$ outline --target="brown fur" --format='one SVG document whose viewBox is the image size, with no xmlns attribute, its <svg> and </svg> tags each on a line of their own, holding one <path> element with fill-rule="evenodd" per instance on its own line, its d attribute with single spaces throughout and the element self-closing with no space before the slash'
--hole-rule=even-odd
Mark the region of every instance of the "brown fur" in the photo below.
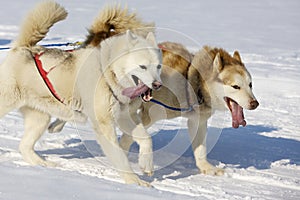
<svg viewBox="0 0 300 200">
<path fill-rule="evenodd" d="M 159 48 L 163 49 L 162 50 L 163 56 L 163 64 L 176 70 L 180 73 L 185 77 L 187 77 L 187 74 L 188 68 L 192 61 L 193 57 L 193 56 L 183 45 L 170 42 L 164 42 L 159 44 Z"/>
<path fill-rule="evenodd" d="M 161 119 L 168 119 L 183 116 L 188 118 L 188 126 L 197 167 L 204 173 L 215 175 L 222 175 L 224 171 L 210 164 L 206 158 L 206 142 L 207 122 L 214 110 L 222 109 L 226 109 L 223 97 L 217 97 L 219 90 L 214 90 L 214 87 L 219 84 L 220 80 L 218 76 L 222 70 L 226 68 L 226 73 L 247 72 L 242 62 L 239 54 L 236 51 L 233 56 L 221 48 L 213 48 L 205 46 L 193 56 L 182 44 L 167 42 L 163 42 L 158 46 L 162 49 L 163 57 L 163 65 L 161 77 L 164 86 L 158 91 L 153 92 L 153 98 L 169 106 L 177 108 L 185 108 L 193 104 L 194 111 L 184 113 L 163 108 L 159 105 L 150 102 L 143 104 L 140 113 L 144 126 L 148 127 L 155 122 Z M 149 27 L 153 30 L 152 24 L 147 24 L 136 18 L 136 14 L 128 14 L 127 9 L 121 10 L 119 7 L 105 9 L 96 20 L 89 32 L 91 32 L 86 41 L 86 45 L 98 46 L 103 38 L 123 32 L 128 29 L 134 30 L 141 28 Z M 123 134 L 120 141 L 120 146 L 126 151 L 128 151 L 133 141 L 131 136 L 127 134 Z M 56 130 L 61 130 L 62 126 Z"/>
<path fill-rule="evenodd" d="M 164 86 L 158 91 L 153 92 L 153 98 L 169 106 L 177 108 L 186 108 L 193 104 L 194 111 L 184 113 L 163 108 L 159 105 L 150 102 L 143 104 L 140 112 L 143 123 L 143 125 L 148 127 L 155 122 L 161 119 L 169 119 L 182 116 L 188 118 L 188 126 L 197 167 L 199 168 L 202 173 L 216 175 L 222 175 L 224 171 L 210 164 L 206 158 L 206 145 L 207 121 L 215 110 L 220 110 L 227 109 L 223 98 L 217 89 L 221 80 L 219 76 L 222 71 L 226 68 L 226 72 L 221 74 L 225 75 L 228 71 L 230 74 L 239 73 L 248 73 L 241 60 L 239 53 L 237 52 L 232 56 L 223 49 L 219 48 L 204 47 L 193 56 L 182 44 L 167 42 L 163 42 L 158 46 L 162 49 L 163 57 L 163 65 L 161 77 Z M 133 141 L 130 135 L 123 134 L 120 141 L 120 145 L 125 151 L 129 150 L 130 146 Z M 126 21 L 125 27 L 130 28 L 133 21 Z M 120 23 L 123 27 L 122 19 Z"/>
<path fill-rule="evenodd" d="M 224 49 L 216 48 L 212 48 L 207 46 L 203 48 L 208 52 L 208 53 L 211 58 L 213 58 L 218 54 L 220 55 L 221 63 L 221 69 L 222 71 L 225 67 L 228 74 L 229 73 L 237 73 L 243 76 L 243 77 L 247 77 L 246 76 L 245 72 L 247 72 L 247 70 L 241 60 L 241 58 L 238 52 L 239 51 L 235 51 L 232 57 L 228 52 L 227 53 Z M 233 81 L 227 78 L 223 78 L 222 81 L 225 85 L 231 85 Z M 240 67 L 235 67 L 238 66 Z M 232 76 L 227 76 L 230 77 Z"/>
<path fill-rule="evenodd" d="M 193 91 L 182 92 L 183 94 L 190 95 L 190 93 L 194 93 L 197 99 L 194 100 L 194 103 L 198 103 L 210 107 L 211 101 L 210 95 L 207 88 L 206 83 L 211 78 L 215 78 L 212 76 L 213 70 L 212 66 L 215 56 L 219 53 L 221 60 L 222 68 L 227 67 L 234 65 L 239 65 L 244 66 L 240 59 L 238 52 L 236 52 L 234 57 L 230 55 L 227 51 L 221 48 L 213 48 L 208 46 L 204 46 L 202 50 L 198 51 L 195 56 L 186 49 L 182 44 L 170 42 L 164 42 L 158 45 L 162 49 L 163 55 L 163 62 L 164 66 L 170 67 L 178 72 L 183 76 L 187 78 L 188 82 L 191 86 Z M 180 107 L 180 103 L 179 103 L 177 98 L 174 97 L 168 89 L 163 87 L 161 92 L 153 92 L 154 98 L 161 100 L 165 103 L 174 107 Z M 162 79 L 165 76 L 170 76 L 170 73 L 163 68 Z M 146 124 L 150 123 L 149 115 L 145 114 L 144 118 L 147 122 Z M 172 111 L 167 110 L 168 115 L 172 115 L 177 114 Z M 164 94 L 163 99 L 161 95 L 157 96 L 157 93 Z M 193 98 L 188 96 L 184 100 Z M 245 70 L 242 69 L 237 71 L 243 72 Z M 187 90 L 188 86 L 183 89 Z"/>
<path fill-rule="evenodd" d="M 213 85 L 220 80 L 218 75 L 230 73 L 229 77 L 234 74 L 239 73 L 248 73 L 241 60 L 239 53 L 235 52 L 232 56 L 222 48 L 212 48 L 206 45 L 193 56 L 180 44 L 169 42 L 163 45 L 167 47 L 167 51 L 163 49 L 163 68 L 161 76 L 163 84 L 171 82 L 171 84 L 164 86 L 161 90 L 153 92 L 154 99 L 176 108 L 180 107 L 185 108 L 190 105 L 194 105 L 194 111 L 190 112 L 183 112 L 173 111 L 162 107 L 151 102 L 144 104 L 141 114 L 144 125 L 148 127 L 160 119 L 169 119 L 182 116 L 188 118 L 188 127 L 197 166 L 203 174 L 222 175 L 224 171 L 213 166 L 206 159 L 206 148 L 205 144 L 207 129 L 207 121 L 212 115 L 215 110 L 227 109 L 224 105 L 223 98 L 217 98 L 218 92 L 214 90 Z M 127 147 L 131 140 L 124 134 L 121 139 L 121 146 Z M 187 78 L 187 80 L 180 79 L 180 76 L 175 76 L 173 71 L 164 69 L 167 65 Z M 216 58 L 221 68 L 216 70 L 216 66 L 215 62 Z M 189 57 L 193 60 L 191 61 L 186 57 Z M 172 87 L 172 92 L 168 87 Z"/>
<path fill-rule="evenodd" d="M 168 77 L 173 77 L 172 80 L 176 81 L 180 80 L 186 82 L 189 67 L 191 64 L 193 56 L 183 45 L 177 43 L 169 42 L 163 42 L 158 45 L 162 51 L 163 55 L 163 65 L 161 77 L 163 79 L 161 80 L 168 79 Z M 175 106 L 173 107 L 187 106 L 186 101 L 186 85 L 180 85 L 182 90 L 180 97 L 177 93 L 176 95 L 170 90 L 176 90 L 170 86 L 177 84 L 171 82 L 165 83 L 158 92 L 153 92 L 153 98 L 158 99 L 165 104 Z M 150 115 L 149 113 L 150 109 L 146 109 L 148 105 L 152 105 L 152 103 L 146 103 L 143 111 L 142 120 L 144 125 L 147 125 L 151 123 Z M 170 119 L 175 114 L 170 110 L 166 110 L 166 113 Z M 160 94 L 165 94 L 163 99 Z"/>
<path fill-rule="evenodd" d="M 210 81 L 208 79 L 212 78 L 213 68 L 212 64 L 217 53 L 220 53 L 222 58 L 228 66 L 231 62 L 238 62 L 229 55 L 225 50 L 206 46 L 194 55 L 187 50 L 182 44 L 171 42 L 164 42 L 158 45 L 162 49 L 163 55 L 163 68 L 161 76 L 162 80 L 169 80 L 173 79 L 176 87 L 182 87 L 176 90 L 180 93 L 174 94 L 169 88 L 172 84 L 172 83 L 167 87 L 164 86 L 158 91 L 153 92 L 153 98 L 162 102 L 172 107 L 178 108 L 181 107 L 188 107 L 190 103 L 194 104 L 196 103 L 201 104 L 202 111 L 206 110 L 209 115 L 210 111 L 211 103 L 211 98 L 206 85 L 206 81 Z M 143 105 L 144 107 L 142 116 L 143 122 L 146 126 L 152 123 L 151 120 L 150 108 L 156 104 L 148 103 Z M 181 112 L 166 109 L 167 118 L 174 118 L 182 115 Z M 181 81 L 179 76 L 173 74 L 175 73 L 170 70 L 173 69 L 183 76 L 186 79 Z"/>
<path fill-rule="evenodd" d="M 89 45 L 94 46 L 98 46 L 101 41 L 114 35 L 126 32 L 126 30 L 130 30 L 136 34 L 146 37 L 148 33 L 154 31 L 154 23 L 147 23 L 143 22 L 138 18 L 136 13 L 129 13 L 128 8 L 121 9 L 120 5 L 113 6 L 108 6 L 101 11 L 94 21 L 94 22 L 89 30 L 89 33 L 84 44 L 85 46 Z"/>
<path fill-rule="evenodd" d="M 228 52 L 221 48 L 213 48 L 206 46 L 204 46 L 204 48 L 208 53 L 211 58 L 215 58 L 215 57 L 219 52 L 221 60 L 223 66 L 230 65 L 243 65 L 243 63 L 239 60 L 230 55 Z"/>
<path fill-rule="evenodd" d="M 130 31 L 108 39 L 101 46 L 82 48 L 71 52 L 55 49 L 46 49 L 35 44 L 45 37 L 51 26 L 58 21 L 64 19 L 66 14 L 65 9 L 52 1 L 43 1 L 27 17 L 21 30 L 19 38 L 0 66 L 0 117 L 15 109 L 20 109 L 24 118 L 25 131 L 19 146 L 20 152 L 25 161 L 32 165 L 55 166 L 52 162 L 44 159 L 34 151 L 34 146 L 45 131 L 50 121 L 51 116 L 57 117 L 63 120 L 72 120 L 84 122 L 89 118 L 95 131 L 97 140 L 113 166 L 126 183 L 132 183 L 144 186 L 151 186 L 148 182 L 141 180 L 132 170 L 125 152 L 120 148 L 115 130 L 115 124 L 120 125 L 120 130 L 125 130 L 132 135 L 137 143 L 143 145 L 140 154 L 139 164 L 144 173 L 151 174 L 153 170 L 152 141 L 140 120 L 137 111 L 142 103 L 139 98 L 132 99 L 130 95 L 123 95 L 124 90 L 133 88 L 137 96 L 141 95 L 144 90 L 160 86 L 160 77 L 161 55 L 157 48 L 157 44 L 153 33 L 149 33 L 145 38 L 135 35 Z M 136 72 L 140 65 L 147 65 L 147 70 L 138 71 L 135 75 L 140 81 L 144 83 L 142 92 L 133 82 L 131 74 L 124 72 L 131 71 Z M 47 80 L 43 75 L 47 76 L 62 101 L 57 101 L 46 85 Z M 42 69 L 35 69 L 41 63 Z M 35 52 L 39 54 L 36 59 Z"/>
</svg>

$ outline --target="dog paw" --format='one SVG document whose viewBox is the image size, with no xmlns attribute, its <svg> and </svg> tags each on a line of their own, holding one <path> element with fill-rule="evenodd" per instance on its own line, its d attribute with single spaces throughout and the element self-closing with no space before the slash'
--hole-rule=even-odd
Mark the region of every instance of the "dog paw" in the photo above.
<svg viewBox="0 0 300 200">
<path fill-rule="evenodd" d="M 206 159 L 204 160 L 199 161 L 197 165 L 200 171 L 200 173 L 206 174 L 209 175 L 220 176 L 224 175 L 224 169 L 218 168 L 209 163 Z"/>
<path fill-rule="evenodd" d="M 220 168 L 214 167 L 212 167 L 207 169 L 203 169 L 199 170 L 202 171 L 200 172 L 207 175 L 220 176 L 224 175 L 225 171 L 225 170 Z"/>
<path fill-rule="evenodd" d="M 58 164 L 54 162 L 45 160 L 43 162 L 38 165 L 40 165 L 46 167 L 54 167 L 52 168 L 58 167 Z"/>
<path fill-rule="evenodd" d="M 58 165 L 54 162 L 48 161 L 44 159 L 38 155 L 33 151 L 27 152 L 23 152 L 21 151 L 22 156 L 25 162 L 29 163 L 31 165 L 37 165 L 47 167 L 55 167 Z"/>
<path fill-rule="evenodd" d="M 139 158 L 139 165 L 143 173 L 149 176 L 152 176 L 153 174 L 154 169 L 153 164 L 153 154 L 151 153 L 140 153 Z"/>
<path fill-rule="evenodd" d="M 148 187 L 152 187 L 150 183 L 142 180 L 135 174 L 131 173 L 126 173 L 122 175 L 126 184 L 136 184 L 140 186 Z"/>
<path fill-rule="evenodd" d="M 80 111 L 78 112 L 82 111 L 83 107 L 82 106 L 81 100 L 79 99 L 73 98 L 69 98 L 71 99 L 66 99 L 62 102 L 67 105 L 74 111 Z"/>
</svg>

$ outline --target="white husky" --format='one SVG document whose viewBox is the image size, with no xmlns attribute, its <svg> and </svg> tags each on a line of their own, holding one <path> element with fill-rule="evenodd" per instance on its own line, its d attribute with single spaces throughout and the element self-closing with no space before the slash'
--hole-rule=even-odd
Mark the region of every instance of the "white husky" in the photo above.
<svg viewBox="0 0 300 200">
<path fill-rule="evenodd" d="M 47 1 L 38 4 L 35 8 L 27 17 L 21 29 L 20 34 L 4 62 L 0 67 L 0 117 L 14 109 L 20 109 L 24 117 L 25 132 L 20 144 L 19 149 L 25 161 L 34 165 L 52 166 L 55 164 L 40 157 L 34 150 L 34 145 L 47 128 L 51 115 L 66 121 L 73 120 L 84 121 L 88 116 L 96 132 L 97 139 L 104 152 L 126 183 L 136 183 L 140 185 L 148 185 L 148 183 L 139 179 L 133 172 L 129 164 L 127 157 L 119 145 L 115 131 L 116 122 L 124 126 L 124 130 L 129 131 L 138 138 L 145 138 L 144 135 L 148 136 L 137 114 L 137 110 L 141 105 L 141 100 L 137 97 L 143 94 L 145 102 L 151 98 L 150 89 L 158 89 L 161 85 L 160 77 L 161 67 L 161 54 L 158 48 L 153 34 L 149 33 L 146 39 L 135 35 L 128 31 L 124 34 L 112 37 L 102 42 L 100 47 L 83 48 L 72 52 L 67 52 L 57 49 L 49 49 L 36 45 L 47 33 L 53 24 L 64 19 L 67 15 L 65 9 L 53 1 Z M 147 163 L 140 161 L 141 167 L 147 172 L 152 169 L 152 163 Z M 141 139 L 137 141 L 151 149 L 151 140 L 146 138 L 145 140 Z M 144 160 L 149 160 L 147 152 L 143 152 Z"/>
<path fill-rule="evenodd" d="M 182 116 L 188 118 L 188 127 L 197 166 L 202 173 L 214 175 L 222 175 L 225 171 L 210 164 L 207 159 L 206 144 L 207 122 L 216 110 L 230 110 L 232 118 L 232 126 L 236 128 L 247 125 L 244 119 L 243 109 L 253 110 L 257 108 L 259 104 L 252 91 L 252 79 L 250 74 L 243 63 L 239 53 L 236 50 L 232 56 L 223 49 L 205 46 L 194 55 L 187 50 L 183 45 L 171 42 L 164 42 L 159 45 L 163 53 L 163 64 L 161 76 L 164 86 L 158 91 L 153 92 L 153 98 L 158 101 L 170 107 L 177 108 L 181 107 L 190 110 L 184 112 L 176 111 L 164 108 L 152 102 L 142 104 L 140 113 L 144 126 L 149 127 L 158 120 L 168 118 L 168 119 Z M 144 22 L 137 17 L 136 13 L 128 13 L 128 9 L 120 9 L 120 7 L 111 7 L 103 10 L 95 21 L 89 33 L 84 45 L 97 46 L 102 39 L 124 31 L 127 29 L 140 30 L 149 29 L 153 24 Z M 127 153 L 135 137 L 130 135 L 130 132 L 126 131 L 127 134 L 123 134 L 120 141 L 120 145 Z M 66 122 L 59 120 L 49 126 L 49 132 L 59 132 L 63 127 Z M 143 146 L 145 143 L 140 143 L 141 156 L 145 152 L 151 152 L 151 149 L 147 149 L 150 145 Z M 152 163 L 152 157 L 148 156 L 149 161 L 145 163 Z"/>
</svg>

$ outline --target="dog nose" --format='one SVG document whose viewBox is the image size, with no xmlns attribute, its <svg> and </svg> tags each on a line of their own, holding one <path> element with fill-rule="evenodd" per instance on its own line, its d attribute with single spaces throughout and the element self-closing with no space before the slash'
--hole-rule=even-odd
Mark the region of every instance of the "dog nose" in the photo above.
<svg viewBox="0 0 300 200">
<path fill-rule="evenodd" d="M 155 90 L 161 89 L 160 88 L 162 85 L 162 83 L 158 81 L 154 81 L 152 84 L 152 88 Z"/>
<path fill-rule="evenodd" d="M 258 101 L 256 100 L 252 100 L 250 103 L 250 110 L 252 110 L 256 109 L 259 105 Z"/>
</svg>

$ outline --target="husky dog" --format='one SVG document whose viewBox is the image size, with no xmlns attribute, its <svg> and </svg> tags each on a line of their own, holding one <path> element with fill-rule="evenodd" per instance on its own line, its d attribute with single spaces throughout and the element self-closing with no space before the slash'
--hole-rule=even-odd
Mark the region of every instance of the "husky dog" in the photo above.
<svg viewBox="0 0 300 200">
<path fill-rule="evenodd" d="M 39 41 L 43 39 L 53 24 L 66 18 L 67 13 L 63 7 L 52 1 L 45 1 L 37 5 L 27 17 L 21 29 L 20 34 L 4 62 L 0 67 L 1 72 L 0 79 L 0 117 L 14 109 L 20 109 L 24 117 L 25 132 L 20 144 L 19 149 L 25 161 L 34 165 L 52 166 L 56 164 L 41 158 L 34 150 L 34 145 L 46 130 L 52 116 L 67 121 L 71 120 L 84 121 L 89 118 L 96 132 L 97 140 L 104 152 L 126 183 L 133 183 L 148 186 L 147 182 L 141 180 L 132 170 L 126 155 L 119 145 L 115 131 L 115 124 L 121 124 L 125 126 L 125 130 L 130 131 L 134 137 L 141 138 L 148 135 L 138 116 L 137 111 L 141 104 L 141 100 L 137 97 L 143 94 L 145 102 L 151 98 L 151 89 L 157 89 L 161 87 L 160 75 L 161 71 L 161 52 L 158 48 L 153 33 L 149 33 L 145 39 L 129 31 L 120 35 L 111 37 L 103 41 L 100 46 L 83 48 L 72 52 L 67 52 L 57 49 L 49 49 L 36 45 Z M 151 139 L 136 139 L 141 145 L 151 149 Z M 141 161 L 142 168 L 148 173 L 150 164 Z M 145 155 L 145 160 L 152 160 Z"/>
<path fill-rule="evenodd" d="M 192 107 L 191 111 L 187 112 L 182 112 L 166 109 L 162 112 L 163 108 L 151 102 L 142 104 L 140 115 L 145 126 L 149 127 L 157 120 L 182 116 L 188 118 L 188 127 L 197 166 L 201 173 L 215 175 L 223 175 L 224 170 L 215 167 L 208 162 L 206 156 L 206 143 L 207 121 L 216 110 L 230 110 L 232 117 L 232 126 L 237 129 L 240 125 L 245 126 L 246 122 L 244 119 L 243 108 L 251 110 L 256 109 L 259 104 L 252 92 L 252 83 L 251 76 L 245 67 L 237 50 L 232 56 L 223 49 L 205 46 L 194 55 L 189 52 L 183 45 L 177 43 L 167 42 L 159 44 L 163 52 L 163 64 L 161 76 L 164 86 L 158 91 L 153 91 L 153 98 L 171 107 L 177 108 L 182 107 L 186 108 Z M 128 11 L 113 7 L 111 8 L 106 8 L 101 18 L 98 18 L 98 23 L 102 26 L 93 26 L 85 43 L 89 45 L 95 46 L 99 45 L 99 37 L 95 36 L 100 32 L 102 36 L 108 37 L 112 34 L 120 33 L 128 28 L 134 29 L 147 27 L 150 23 L 144 23 L 134 15 L 124 14 Z M 120 141 L 121 146 L 127 153 L 133 141 L 131 134 L 123 134 Z M 65 122 L 58 120 L 49 126 L 50 132 L 58 132 L 62 129 Z M 129 15 L 131 20 L 127 21 Z M 145 148 L 140 145 L 141 150 Z"/>
<path fill-rule="evenodd" d="M 180 112 L 167 109 L 161 112 L 162 108 L 157 109 L 158 105 L 151 102 L 142 105 L 141 116 L 144 126 L 148 127 L 157 121 L 165 118 L 169 119 L 181 116 L 188 118 L 188 130 L 191 140 L 197 167 L 203 174 L 218 175 L 223 175 L 224 170 L 211 165 L 207 160 L 206 143 L 207 121 L 216 110 L 230 110 L 232 117 L 232 127 L 237 129 L 240 125 L 245 126 L 246 122 L 244 118 L 243 108 L 250 110 L 256 109 L 259 104 L 252 91 L 252 81 L 251 76 L 245 67 L 237 50 L 232 57 L 226 50 L 206 46 L 194 55 L 190 54 L 181 44 L 169 42 L 165 42 L 158 45 L 163 49 L 163 67 L 161 76 L 164 86 L 158 91 L 153 91 L 153 98 L 167 105 L 175 108 L 192 106 L 193 110 L 188 112 Z M 120 144 L 124 150 L 128 151 L 133 141 L 130 135 L 123 133 Z"/>
<path fill-rule="evenodd" d="M 138 18 L 136 13 L 130 13 L 127 8 L 121 8 L 119 4 L 115 6 L 107 6 L 102 10 L 101 10 L 91 26 L 88 31 L 89 33 L 86 38 L 86 39 L 83 43 L 82 47 L 99 47 L 102 41 L 106 39 L 115 35 L 121 34 L 129 30 L 136 34 L 140 36 L 145 37 L 151 32 L 155 31 L 154 27 L 155 27 L 154 23 L 147 23 Z M 58 118 L 55 122 L 51 123 L 48 129 L 48 133 L 53 133 L 60 132 L 63 128 L 66 122 Z"/>
</svg>

